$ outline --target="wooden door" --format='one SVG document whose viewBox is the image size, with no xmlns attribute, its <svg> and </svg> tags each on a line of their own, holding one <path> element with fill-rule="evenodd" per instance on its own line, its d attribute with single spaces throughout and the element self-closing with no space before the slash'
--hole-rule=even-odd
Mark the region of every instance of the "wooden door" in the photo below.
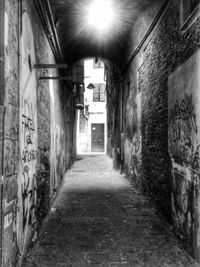
<svg viewBox="0 0 200 267">
<path fill-rule="evenodd" d="M 102 123 L 98 123 L 100 124 L 91 124 L 91 152 L 104 152 L 104 124 Z"/>
</svg>

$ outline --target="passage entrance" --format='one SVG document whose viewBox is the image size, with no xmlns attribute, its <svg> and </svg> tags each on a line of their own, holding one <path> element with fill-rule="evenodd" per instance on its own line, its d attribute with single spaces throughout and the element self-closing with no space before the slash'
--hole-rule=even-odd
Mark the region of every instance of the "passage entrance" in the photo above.
<svg viewBox="0 0 200 267">
<path fill-rule="evenodd" d="M 103 123 L 100 123 L 96 124 L 91 124 L 91 152 L 104 152 L 104 125 Z"/>
</svg>

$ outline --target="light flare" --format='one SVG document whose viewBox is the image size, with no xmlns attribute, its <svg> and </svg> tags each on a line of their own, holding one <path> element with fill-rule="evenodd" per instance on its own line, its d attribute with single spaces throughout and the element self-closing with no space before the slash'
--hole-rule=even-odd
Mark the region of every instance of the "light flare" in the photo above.
<svg viewBox="0 0 200 267">
<path fill-rule="evenodd" d="M 107 0 L 94 0 L 89 8 L 88 15 L 88 22 L 89 26 L 99 31 L 100 33 L 108 31 L 111 27 L 113 23 L 114 19 L 114 10 L 111 1 Z"/>
</svg>

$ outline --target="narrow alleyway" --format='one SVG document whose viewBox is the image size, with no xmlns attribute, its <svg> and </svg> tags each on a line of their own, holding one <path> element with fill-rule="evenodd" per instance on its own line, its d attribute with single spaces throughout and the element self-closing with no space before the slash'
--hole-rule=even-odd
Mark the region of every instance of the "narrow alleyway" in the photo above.
<svg viewBox="0 0 200 267">
<path fill-rule="evenodd" d="M 31 267 L 90 266 L 142 266 L 163 267 L 172 266 L 176 267 L 181 266 L 198 266 L 186 252 L 168 228 L 156 209 L 148 200 L 134 189 L 124 177 L 112 169 L 112 160 L 105 155 L 89 155 L 87 156 L 80 156 L 71 169 L 67 172 L 60 192 L 58 197 L 42 227 L 41 233 L 37 247 L 33 249 L 27 260 L 26 267 Z"/>
</svg>

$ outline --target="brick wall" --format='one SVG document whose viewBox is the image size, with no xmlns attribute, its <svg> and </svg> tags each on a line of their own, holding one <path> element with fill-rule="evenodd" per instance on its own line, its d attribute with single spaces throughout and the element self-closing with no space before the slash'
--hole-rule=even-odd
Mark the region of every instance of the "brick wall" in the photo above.
<svg viewBox="0 0 200 267">
<path fill-rule="evenodd" d="M 199 213 L 199 158 L 199 117 L 198 100 L 200 96 L 198 91 L 199 85 L 197 75 L 199 68 L 199 54 L 198 49 L 200 45 L 200 20 L 196 11 L 185 25 L 181 11 L 181 0 L 171 0 L 148 37 L 134 58 L 123 76 L 123 141 L 120 149 L 124 154 L 124 170 L 131 179 L 145 192 L 153 198 L 167 218 L 173 225 L 174 230 L 180 238 L 184 240 L 189 252 L 199 261 L 200 238 L 199 233 L 200 218 Z M 135 43 L 141 34 L 133 28 L 133 33 L 128 45 L 127 55 L 136 47 Z M 177 117 L 177 105 L 180 112 L 186 111 L 189 117 Z M 175 116 L 175 121 L 169 119 Z M 178 124 L 179 129 L 175 128 Z"/>
<path fill-rule="evenodd" d="M 191 172 L 192 164 L 177 161 L 177 159 L 173 154 L 168 147 L 168 138 L 170 143 L 174 137 L 168 135 L 168 131 L 170 134 L 170 126 L 168 122 L 170 112 L 172 105 L 170 100 L 175 98 L 179 102 L 183 101 L 182 96 L 176 92 L 178 85 L 174 84 L 174 90 L 171 94 L 171 99 L 168 100 L 168 96 L 172 88 L 173 81 L 169 84 L 170 75 L 191 58 L 195 53 L 199 46 L 200 27 L 199 26 L 200 19 L 195 20 L 186 31 L 180 31 L 181 25 L 180 1 L 171 1 L 168 9 L 159 23 L 146 47 L 144 58 L 144 63 L 139 71 L 139 87 L 142 94 L 142 156 L 143 184 L 146 191 L 148 191 L 158 203 L 168 218 L 172 217 L 176 232 L 185 241 L 188 246 L 188 250 L 199 260 L 199 238 L 198 234 L 199 224 L 199 213 L 197 209 L 198 196 L 195 197 L 195 190 L 199 191 L 199 186 Z M 193 94 L 191 83 L 187 89 L 184 84 L 180 90 L 189 90 L 189 95 Z M 187 68 L 183 76 L 187 74 L 190 80 L 191 73 Z M 195 150 L 193 147 L 191 158 L 195 158 Z M 193 64 L 192 71 L 195 72 L 195 65 Z M 180 76 L 178 83 L 184 78 Z M 173 162 L 179 164 L 174 166 Z M 184 157 L 188 157 L 185 152 Z M 184 167 L 184 172 L 181 171 Z"/>
</svg>

